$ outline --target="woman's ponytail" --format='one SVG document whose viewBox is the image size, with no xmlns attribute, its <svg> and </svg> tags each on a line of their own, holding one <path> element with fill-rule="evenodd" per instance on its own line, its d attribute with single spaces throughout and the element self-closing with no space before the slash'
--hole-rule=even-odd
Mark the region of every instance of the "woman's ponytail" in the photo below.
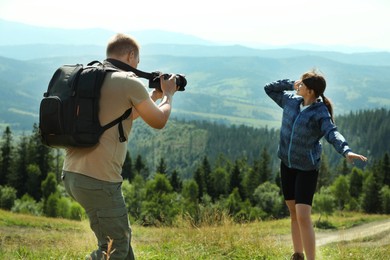
<svg viewBox="0 0 390 260">
<path fill-rule="evenodd" d="M 313 90 L 314 92 L 315 97 L 317 98 L 321 96 L 322 100 L 326 106 L 330 114 L 332 122 L 335 123 L 333 112 L 333 106 L 330 100 L 324 96 L 324 92 L 326 88 L 326 81 L 324 77 L 315 71 L 313 71 L 315 70 L 304 73 L 301 77 L 302 81 L 308 89 Z"/>
<path fill-rule="evenodd" d="M 321 97 L 323 101 L 328 109 L 329 113 L 330 113 L 332 122 L 335 123 L 333 112 L 333 106 L 330 100 L 323 95 L 325 94 L 321 94 Z"/>
</svg>

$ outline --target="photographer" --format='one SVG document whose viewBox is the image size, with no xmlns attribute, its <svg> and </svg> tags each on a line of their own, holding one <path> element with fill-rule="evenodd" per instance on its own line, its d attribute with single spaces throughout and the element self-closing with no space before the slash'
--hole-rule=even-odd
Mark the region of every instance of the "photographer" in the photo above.
<svg viewBox="0 0 390 260">
<path fill-rule="evenodd" d="M 119 135 L 117 127 L 113 127 L 103 133 L 98 144 L 90 148 L 67 148 L 63 169 L 62 177 L 66 189 L 70 196 L 80 203 L 84 208 L 88 216 L 91 228 L 95 234 L 98 241 L 98 248 L 89 255 L 86 259 L 102 259 L 108 248 L 108 237 L 113 239 L 112 250 L 115 249 L 109 259 L 135 259 L 131 244 L 131 230 L 127 210 L 121 190 L 122 179 L 121 172 L 127 150 L 127 142 L 118 142 Z M 118 67 L 121 71 L 108 73 L 104 81 L 101 91 L 99 119 L 103 126 L 124 113 L 127 109 L 132 108 L 132 115 L 122 122 L 125 136 L 129 136 L 133 120 L 140 116 L 151 127 L 159 129 L 163 128 L 167 122 L 171 112 L 173 96 L 177 89 L 175 74 L 168 78 L 160 76 L 161 90 L 154 89 L 149 93 L 143 84 L 133 72 L 129 72 L 131 68 L 137 68 L 139 61 L 139 44 L 132 38 L 123 34 L 116 34 L 107 44 L 105 65 Z M 154 104 L 157 99 L 161 99 L 159 105 Z"/>
</svg>

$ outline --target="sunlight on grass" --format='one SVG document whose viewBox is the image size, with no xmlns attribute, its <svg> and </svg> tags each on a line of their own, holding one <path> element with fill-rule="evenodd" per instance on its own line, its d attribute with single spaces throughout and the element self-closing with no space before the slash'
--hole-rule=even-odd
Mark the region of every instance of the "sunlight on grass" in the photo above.
<svg viewBox="0 0 390 260">
<path fill-rule="evenodd" d="M 137 255 L 142 259 L 153 259 L 153 256 L 159 256 L 159 259 L 263 259 L 271 259 L 268 257 L 277 257 L 283 255 L 288 255 L 291 250 L 289 245 L 285 243 L 275 236 L 275 232 L 285 233 L 287 228 L 283 225 L 278 225 L 285 227 L 276 229 L 277 223 L 270 225 L 265 222 L 256 222 L 258 223 L 245 224 L 241 225 L 237 224 L 230 224 L 212 227 L 193 228 L 191 227 L 169 228 L 149 228 L 137 227 L 137 233 L 134 238 L 134 247 Z"/>
<path fill-rule="evenodd" d="M 195 227 L 187 220 L 179 219 L 176 223 L 176 227 L 145 227 L 137 225 L 132 225 L 133 233 L 132 243 L 137 259 L 160 259 L 164 260 L 189 259 L 288 259 L 292 252 L 289 225 L 289 219 L 261 221 L 251 223 L 239 224 L 233 222 L 228 218 L 219 225 Z M 0 259 L 84 259 L 84 256 L 95 249 L 96 241 L 87 220 L 75 221 L 16 214 L 0 210 Z M 318 259 L 385 259 L 384 257 L 389 255 L 390 249 L 389 234 L 381 233 L 377 235 L 347 242 L 339 242 L 325 245 L 317 248 Z M 343 229 L 372 221 L 389 219 L 387 215 L 367 215 L 359 213 L 338 213 L 326 219 L 334 226 L 339 229 Z M 313 215 L 313 220 L 319 216 Z M 324 232 L 317 229 L 316 232 Z"/>
</svg>

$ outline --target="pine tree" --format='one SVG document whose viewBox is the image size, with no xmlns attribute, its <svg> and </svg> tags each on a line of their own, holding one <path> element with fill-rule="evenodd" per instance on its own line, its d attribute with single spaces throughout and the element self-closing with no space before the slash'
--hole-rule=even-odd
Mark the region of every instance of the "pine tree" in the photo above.
<svg viewBox="0 0 390 260">
<path fill-rule="evenodd" d="M 264 147 L 262 153 L 261 152 L 260 171 L 260 183 L 263 183 L 268 181 L 273 182 L 274 182 L 274 177 L 273 179 L 271 168 L 270 170 L 270 165 L 271 159 L 266 147 Z"/>
<path fill-rule="evenodd" d="M 55 155 L 54 156 L 54 163 L 53 167 L 55 171 L 56 179 L 58 183 L 61 181 L 62 169 L 63 161 L 62 163 L 61 149 L 57 148 L 55 148 L 54 151 Z"/>
<path fill-rule="evenodd" d="M 221 167 L 225 168 L 228 172 L 231 172 L 234 165 L 232 163 L 224 154 L 220 153 L 216 159 L 214 164 L 215 166 L 213 167 Z"/>
<path fill-rule="evenodd" d="M 339 174 L 344 175 L 342 176 L 346 176 L 350 171 L 347 160 L 345 159 L 343 159 L 341 165 L 340 165 L 338 170 Z"/>
<path fill-rule="evenodd" d="M 380 192 L 381 203 L 382 205 L 382 209 L 381 213 L 386 214 L 390 214 L 390 187 L 388 185 L 384 185 L 386 186 L 383 186 Z"/>
<path fill-rule="evenodd" d="M 232 192 L 234 188 L 236 188 L 240 189 L 241 187 L 241 177 L 239 165 L 236 159 L 231 175 L 231 176 L 229 188 L 229 193 L 231 193 Z"/>
<path fill-rule="evenodd" d="M 183 183 L 183 187 L 182 194 L 185 199 L 192 203 L 198 203 L 198 187 L 197 183 L 193 180 L 187 180 Z"/>
<path fill-rule="evenodd" d="M 382 161 L 382 167 L 383 181 L 383 185 L 387 185 L 390 186 L 390 160 L 389 155 L 390 154 L 386 153 L 385 154 Z"/>
<path fill-rule="evenodd" d="M 350 176 L 349 192 L 352 198 L 358 199 L 360 196 L 362 192 L 363 186 L 363 172 L 359 169 L 355 167 L 354 167 Z"/>
<path fill-rule="evenodd" d="M 228 208 L 229 214 L 234 215 L 236 215 L 239 211 L 240 213 L 242 203 L 242 199 L 240 196 L 238 188 L 235 188 L 230 194 L 226 201 L 226 207 Z"/>
<path fill-rule="evenodd" d="M 48 174 L 53 168 L 52 164 L 53 162 L 53 158 L 51 153 L 52 149 L 42 144 L 41 140 L 40 139 L 39 130 L 37 124 L 33 124 L 33 130 L 32 134 L 30 138 L 29 147 L 29 155 L 31 162 L 29 163 L 32 163 L 37 164 L 40 170 L 40 182 L 41 182 L 46 178 Z"/>
<path fill-rule="evenodd" d="M 205 190 L 205 183 L 202 169 L 199 167 L 198 167 L 195 172 L 193 178 L 196 183 L 198 186 L 198 199 L 201 200 L 204 194 Z"/>
<path fill-rule="evenodd" d="M 56 177 L 54 173 L 49 173 L 45 180 L 41 183 L 42 196 L 44 200 L 47 200 L 50 195 L 56 193 L 57 191 L 57 184 Z"/>
<path fill-rule="evenodd" d="M 364 182 L 363 187 L 362 206 L 363 210 L 367 213 L 379 213 L 381 208 L 380 196 L 379 191 L 380 193 L 380 190 L 376 181 L 375 177 L 376 176 L 372 173 L 371 172 Z"/>
<path fill-rule="evenodd" d="M 203 159 L 202 164 L 202 169 L 205 186 L 207 194 L 211 195 L 214 191 L 213 189 L 214 189 L 211 177 L 211 172 L 212 172 L 210 164 L 208 159 L 206 155 Z"/>
<path fill-rule="evenodd" d="M 164 158 L 160 158 L 160 162 L 156 170 L 156 173 L 165 174 L 166 176 L 167 172 L 167 166 L 165 162 Z"/>
<path fill-rule="evenodd" d="M 1 154 L 1 159 L 0 180 L 0 185 L 7 185 L 9 184 L 7 178 L 11 173 L 11 169 L 13 157 L 12 152 L 13 154 L 12 137 L 12 133 L 9 126 L 7 126 L 4 132 L 2 137 Z"/>
<path fill-rule="evenodd" d="M 230 182 L 230 176 L 226 169 L 221 167 L 218 167 L 213 170 L 210 177 L 211 177 L 211 184 L 213 188 L 210 192 L 209 194 L 213 200 L 214 202 L 222 196 L 228 195 L 228 191 Z"/>
<path fill-rule="evenodd" d="M 181 191 L 182 187 L 182 182 L 177 171 L 175 170 L 174 170 L 171 175 L 169 179 L 170 183 L 172 186 L 174 190 L 174 191 L 179 192 Z"/>
<path fill-rule="evenodd" d="M 141 155 L 138 155 L 136 159 L 136 161 L 134 167 L 136 171 L 136 173 L 143 177 L 144 181 L 145 180 L 150 176 L 148 176 L 149 174 L 147 170 L 146 164 L 144 163 Z"/>
<path fill-rule="evenodd" d="M 135 173 L 133 169 L 132 160 L 130 156 L 129 150 L 128 152 L 127 150 L 125 160 L 122 169 L 122 176 L 124 180 L 129 180 L 130 183 L 133 179 L 135 175 Z"/>
<path fill-rule="evenodd" d="M 198 186 L 194 179 L 190 179 L 192 180 L 186 180 L 183 184 L 182 195 L 184 199 L 183 206 L 183 212 L 186 212 L 191 218 L 195 223 L 198 223 L 200 219 L 198 198 L 199 190 Z"/>
<path fill-rule="evenodd" d="M 320 165 L 319 172 L 318 180 L 316 190 L 318 191 L 322 190 L 320 189 L 325 186 L 325 187 L 330 185 L 331 183 L 331 174 L 328 167 L 329 167 L 328 164 L 327 156 L 324 154 L 323 153 Z"/>
<path fill-rule="evenodd" d="M 349 194 L 348 183 L 346 177 L 343 175 L 339 175 L 336 179 L 332 185 L 332 191 L 336 199 L 338 204 L 338 208 L 341 210 L 343 210 L 345 205 L 349 202 Z"/>
<path fill-rule="evenodd" d="M 26 185 L 28 178 L 28 174 L 27 170 L 28 162 L 27 154 L 28 144 L 28 139 L 27 137 L 23 135 L 20 140 L 20 142 L 17 146 L 16 149 L 14 165 L 13 168 L 15 169 L 11 171 L 7 178 L 10 186 L 14 187 L 17 191 L 17 196 L 20 197 L 24 194 L 27 193 L 27 189 Z"/>
<path fill-rule="evenodd" d="M 254 202 L 254 192 L 257 187 L 261 184 L 260 171 L 260 163 L 257 159 L 253 162 L 253 166 L 248 172 L 245 176 L 244 179 L 245 199 L 244 197 L 242 197 L 244 201 L 247 197 L 253 204 Z"/>
<path fill-rule="evenodd" d="M 40 187 L 41 183 L 41 173 L 39 168 L 38 165 L 34 164 L 29 164 L 27 167 L 27 172 L 28 178 L 26 183 L 26 187 L 27 193 L 37 201 L 41 199 L 42 194 L 41 189 L 40 189 L 36 187 Z"/>
</svg>

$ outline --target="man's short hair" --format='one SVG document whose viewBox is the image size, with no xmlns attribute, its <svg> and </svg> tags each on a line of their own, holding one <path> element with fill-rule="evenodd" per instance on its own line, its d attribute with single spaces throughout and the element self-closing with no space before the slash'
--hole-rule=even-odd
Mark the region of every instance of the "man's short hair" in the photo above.
<svg viewBox="0 0 390 260">
<path fill-rule="evenodd" d="M 140 49 L 139 45 L 135 39 L 125 34 L 119 33 L 118 33 L 111 38 L 108 43 L 106 51 L 106 55 L 107 57 L 114 56 L 121 56 L 133 51 L 137 57 L 139 54 L 139 49 Z"/>
</svg>

